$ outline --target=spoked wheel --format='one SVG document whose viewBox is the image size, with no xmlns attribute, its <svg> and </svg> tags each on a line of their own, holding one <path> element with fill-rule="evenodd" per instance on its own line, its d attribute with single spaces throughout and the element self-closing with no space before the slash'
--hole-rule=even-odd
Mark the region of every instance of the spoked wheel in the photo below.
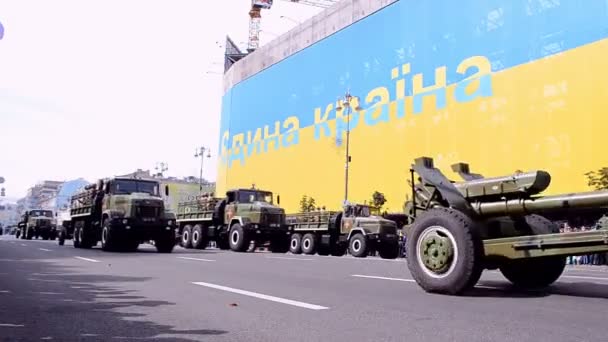
<svg viewBox="0 0 608 342">
<path fill-rule="evenodd" d="M 483 245 L 481 240 L 477 235 L 477 228 L 473 220 L 459 211 L 449 208 L 434 208 L 420 215 L 412 225 L 408 242 L 408 266 L 414 279 L 425 291 L 448 294 L 459 294 L 475 285 L 480 278 L 483 268 Z"/>
</svg>

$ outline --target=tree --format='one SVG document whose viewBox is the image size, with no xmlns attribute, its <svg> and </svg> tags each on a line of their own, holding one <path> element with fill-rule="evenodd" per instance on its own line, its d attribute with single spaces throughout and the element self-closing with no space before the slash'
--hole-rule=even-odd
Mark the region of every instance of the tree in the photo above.
<svg viewBox="0 0 608 342">
<path fill-rule="evenodd" d="M 308 211 L 314 211 L 316 207 L 316 202 L 314 198 L 312 197 L 310 197 L 307 205 Z"/>
<path fill-rule="evenodd" d="M 308 212 L 308 199 L 306 195 L 303 195 L 300 201 L 300 212 Z"/>
<path fill-rule="evenodd" d="M 371 205 L 379 209 L 383 208 L 382 207 L 387 201 L 383 193 L 376 191 L 372 194 L 372 200 L 370 201 Z"/>
<path fill-rule="evenodd" d="M 608 190 L 608 167 L 604 167 L 598 170 L 585 173 L 588 181 L 588 185 L 596 190 Z"/>
</svg>

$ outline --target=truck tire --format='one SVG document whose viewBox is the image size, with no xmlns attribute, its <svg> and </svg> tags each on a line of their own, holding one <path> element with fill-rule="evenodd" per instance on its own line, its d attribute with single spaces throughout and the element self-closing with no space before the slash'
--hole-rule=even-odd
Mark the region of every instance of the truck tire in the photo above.
<svg viewBox="0 0 608 342">
<path fill-rule="evenodd" d="M 407 259 L 408 267 L 415 281 L 427 292 L 457 295 L 462 293 L 476 284 L 480 277 L 483 270 L 483 243 L 478 234 L 478 226 L 471 218 L 456 209 L 448 208 L 434 208 L 420 214 L 411 226 L 407 242 L 408 257 Z"/>
<path fill-rule="evenodd" d="M 79 233 L 80 247 L 82 248 L 89 249 L 93 247 L 92 237 L 91 236 L 91 232 L 84 229 L 84 227 L 79 228 Z"/>
<path fill-rule="evenodd" d="M 301 241 L 301 245 L 302 251 L 304 254 L 311 255 L 315 253 L 316 251 L 316 239 L 314 234 L 308 233 L 303 236 L 303 237 Z"/>
<path fill-rule="evenodd" d="M 163 233 L 156 239 L 155 240 L 155 246 L 157 250 L 158 253 L 172 253 L 173 250 L 175 245 L 175 241 L 174 236 L 171 232 L 167 234 Z"/>
<path fill-rule="evenodd" d="M 246 236 L 245 231 L 239 223 L 236 223 L 231 226 L 229 233 L 229 242 L 231 250 L 237 252 L 244 252 L 248 249 L 250 244 L 250 240 Z"/>
<path fill-rule="evenodd" d="M 200 225 L 198 224 L 193 227 L 191 236 L 192 246 L 195 249 L 204 249 L 208 246 L 207 245 L 208 242 L 206 229 L 205 229 Z"/>
<path fill-rule="evenodd" d="M 62 230 L 59 234 L 58 239 L 58 245 L 63 246 L 65 242 L 65 234 Z"/>
<path fill-rule="evenodd" d="M 73 237 L 73 246 L 76 248 L 81 248 L 80 236 L 79 232 L 81 228 L 80 227 L 76 227 L 74 228 Z"/>
<path fill-rule="evenodd" d="M 381 243 L 378 250 L 379 254 L 382 259 L 396 259 L 399 255 L 399 244 L 400 243 L 397 242 L 393 243 Z"/>
<path fill-rule="evenodd" d="M 534 289 L 547 287 L 556 281 L 561 275 L 565 269 L 567 256 L 551 256 L 549 257 L 534 258 L 513 260 L 508 262 L 500 267 L 501 273 L 516 287 L 527 289 Z M 525 217 L 526 222 L 530 229 L 530 233 L 534 235 L 559 233 L 559 227 L 553 222 L 541 216 L 532 214 Z"/>
<path fill-rule="evenodd" d="M 362 258 L 367 257 L 369 250 L 367 244 L 367 239 L 364 235 L 360 233 L 355 233 L 357 234 L 352 235 L 349 241 L 349 254 L 355 257 Z"/>
<path fill-rule="evenodd" d="M 290 238 L 290 242 L 289 251 L 293 254 L 301 254 L 302 252 L 301 239 L 302 241 L 302 235 L 298 233 L 293 233 Z"/>
<path fill-rule="evenodd" d="M 103 224 L 102 232 L 101 237 L 101 249 L 105 251 L 115 251 L 117 248 L 117 240 L 108 220 L 106 219 Z M 76 241 L 76 231 L 75 236 L 74 241 Z"/>
<path fill-rule="evenodd" d="M 182 230 L 181 241 L 181 246 L 184 248 L 188 249 L 192 248 L 192 226 L 190 225 L 185 225 Z"/>
</svg>

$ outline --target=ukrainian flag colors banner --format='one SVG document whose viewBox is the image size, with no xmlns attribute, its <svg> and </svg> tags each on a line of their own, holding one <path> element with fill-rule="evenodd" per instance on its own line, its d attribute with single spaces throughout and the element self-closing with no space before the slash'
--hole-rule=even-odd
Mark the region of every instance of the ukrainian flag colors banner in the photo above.
<svg viewBox="0 0 608 342">
<path fill-rule="evenodd" d="M 426 156 L 434 158 L 437 166 L 455 180 L 460 179 L 450 171 L 450 164 L 461 161 L 470 163 L 471 171 L 488 176 L 504 175 L 519 170 L 544 169 L 552 174 L 552 183 L 547 193 L 590 190 L 584 173 L 608 166 L 605 131 L 608 127 L 608 3 L 604 0 L 572 1 L 545 1 L 511 0 L 411 1 L 401 0 L 391 5 L 234 86 L 223 97 L 220 143 L 221 158 L 217 184 L 218 194 L 235 187 L 249 187 L 253 184 L 281 195 L 281 205 L 289 211 L 296 211 L 302 194 L 315 197 L 317 204 L 337 209 L 344 199 L 346 130 L 350 130 L 349 200 L 363 202 L 376 190 L 386 194 L 388 211 L 400 211 L 408 190 L 409 168 L 415 157 Z M 348 91 L 359 98 L 352 113 L 338 107 L 337 99 Z"/>
</svg>

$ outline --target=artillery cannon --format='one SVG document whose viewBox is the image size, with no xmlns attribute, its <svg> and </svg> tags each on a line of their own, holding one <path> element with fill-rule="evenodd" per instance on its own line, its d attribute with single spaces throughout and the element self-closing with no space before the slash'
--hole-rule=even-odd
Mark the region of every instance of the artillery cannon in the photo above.
<svg viewBox="0 0 608 342">
<path fill-rule="evenodd" d="M 499 269 L 504 276 L 516 286 L 524 288 L 540 288 L 550 285 L 560 277 L 565 267 L 567 256 L 604 252 L 608 252 L 608 232 L 606 228 L 584 232 L 560 233 L 557 224 L 538 214 L 572 209 L 601 208 L 608 211 L 608 191 L 595 191 L 548 196 L 537 196 L 550 185 L 551 175 L 544 171 L 518 172 L 509 176 L 486 178 L 479 174 L 470 173 L 468 164 L 460 163 L 452 165 L 452 169 L 463 178 L 464 182 L 453 182 L 434 166 L 432 158 L 422 157 L 416 159 L 411 169 L 411 179 L 412 199 L 406 203 L 406 213 L 409 217 L 408 224 L 405 228 L 408 244 L 408 267 L 417 283 L 426 291 L 449 294 L 459 294 L 474 286 L 478 281 L 484 269 Z M 417 173 L 419 182 L 414 181 Z"/>
</svg>

